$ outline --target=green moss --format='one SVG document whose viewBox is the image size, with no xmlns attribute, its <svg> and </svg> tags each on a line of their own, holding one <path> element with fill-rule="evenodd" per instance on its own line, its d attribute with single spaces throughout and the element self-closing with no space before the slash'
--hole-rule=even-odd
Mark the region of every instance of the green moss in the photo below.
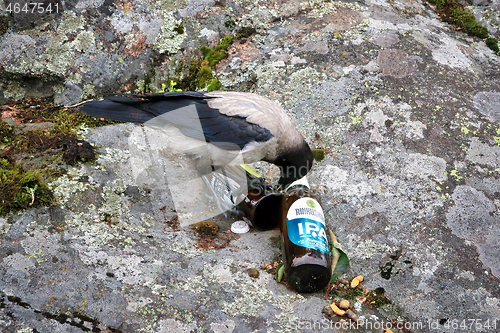
<svg viewBox="0 0 500 333">
<path fill-rule="evenodd" d="M 236 26 L 236 22 L 234 20 L 231 19 L 227 20 L 224 24 L 224 26 L 228 29 L 232 29 Z"/>
<path fill-rule="evenodd" d="M 200 50 L 204 56 L 205 58 L 206 60 L 206 58 L 212 51 L 212 49 L 208 47 L 204 46 L 201 46 Z"/>
<path fill-rule="evenodd" d="M 74 165 L 85 162 L 93 162 L 96 158 L 94 147 L 84 140 L 77 139 L 75 133 L 63 134 L 56 129 L 52 128 L 52 130 L 31 130 L 16 136 L 9 145 L 9 149 L 0 152 L 0 157 L 7 161 L 17 160 L 28 169 L 39 169 L 44 177 L 48 178 L 61 175 L 61 168 L 56 166 L 63 163 Z"/>
<path fill-rule="evenodd" d="M 15 117 L 22 124 L 31 123 L 49 122 L 53 124 L 45 129 L 29 130 L 16 134 L 11 126 L 0 120 L 0 215 L 31 208 L 41 205 L 53 205 L 52 193 L 43 181 L 64 175 L 65 170 L 59 166 L 65 164 L 74 164 L 82 162 L 90 162 L 95 158 L 94 149 L 90 144 L 82 140 L 77 140 L 77 136 L 85 131 L 86 127 L 104 125 L 113 122 L 105 121 L 79 113 L 75 113 L 72 109 L 52 105 L 46 100 L 31 100 L 27 102 L 19 102 L 11 105 L 17 110 Z M 18 160 L 18 164 L 13 163 Z"/>
<path fill-rule="evenodd" d="M 498 45 L 498 41 L 496 38 L 490 37 L 488 38 L 487 38 L 485 42 L 488 47 L 492 50 L 498 55 L 500 55 L 500 50 Z"/>
<path fill-rule="evenodd" d="M 207 92 L 209 92 L 219 90 L 222 88 L 222 84 L 220 82 L 217 78 L 214 78 L 210 83 L 207 88 Z"/>
<path fill-rule="evenodd" d="M 219 44 L 213 48 L 202 46 L 200 50 L 204 56 L 204 58 L 195 62 L 193 60 L 189 68 L 189 74 L 178 82 L 178 87 L 183 90 L 195 91 L 205 89 L 208 91 L 219 90 L 222 86 L 219 80 L 214 77 L 212 69 L 219 61 L 227 57 L 227 51 L 229 47 L 234 40 L 234 37 L 226 36 L 221 39 Z"/>
<path fill-rule="evenodd" d="M 249 27 L 244 27 L 239 30 L 236 37 L 229 36 L 225 36 L 220 40 L 219 44 L 212 48 L 203 45 L 200 50 L 204 57 L 196 62 L 192 61 L 189 67 L 189 73 L 182 79 L 177 82 L 179 89 L 186 91 L 194 91 L 206 89 L 208 91 L 220 90 L 223 86 L 218 79 L 214 77 L 212 69 L 214 67 L 222 60 L 228 56 L 227 51 L 236 38 L 241 38 L 248 37 L 257 31 L 253 28 Z M 226 22 L 226 26 L 230 26 L 235 22 L 230 20 Z M 182 71 L 182 67 L 178 67 L 176 73 L 180 75 Z"/>
<path fill-rule="evenodd" d="M 201 51 L 204 55 L 204 60 L 207 61 L 209 66 L 212 67 L 216 65 L 219 61 L 227 57 L 227 53 L 217 50 L 216 49 L 216 48 L 212 49 L 204 46 L 201 46 Z"/>
<path fill-rule="evenodd" d="M 469 35 L 478 37 L 483 39 L 489 36 L 488 30 L 476 21 L 474 15 L 465 9 L 463 5 L 456 3 L 455 0 L 428 0 L 431 4 L 435 5 L 438 12 L 442 19 L 449 22 L 454 24 L 462 29 L 466 33 Z"/>
<path fill-rule="evenodd" d="M 311 152 L 312 150 L 313 157 L 315 161 L 319 162 L 324 160 L 325 158 L 325 152 L 321 149 L 312 149 Z"/>
<path fill-rule="evenodd" d="M 467 21 L 469 22 L 465 23 L 462 27 L 464 31 L 465 32 L 470 35 L 478 37 L 483 39 L 488 37 L 489 35 L 487 28 L 479 24 L 478 22 L 474 21 Z"/>
<path fill-rule="evenodd" d="M 214 67 L 218 62 L 227 57 L 227 53 L 226 52 L 231 44 L 234 40 L 234 38 L 230 36 L 226 36 L 221 39 L 219 44 L 212 49 L 204 46 L 201 47 L 201 52 L 205 55 L 204 60 L 207 61 L 210 67 Z"/>
<path fill-rule="evenodd" d="M 238 30 L 236 35 L 236 39 L 245 38 L 247 38 L 256 33 L 257 31 L 255 28 L 251 27 L 242 27 L 242 28 Z"/>
<path fill-rule="evenodd" d="M 223 49 L 227 51 L 229 47 L 233 42 L 234 41 L 234 37 L 228 36 L 224 36 L 220 42 L 215 48 L 214 46 L 214 50 L 219 51 L 217 50 Z"/>
<path fill-rule="evenodd" d="M 213 78 L 213 73 L 210 67 L 206 65 L 201 67 L 198 67 L 196 63 L 192 64 L 190 68 L 190 72 L 195 73 L 194 78 L 195 78 L 192 83 L 195 85 L 191 87 L 195 89 L 201 87 L 206 87 L 208 81 L 210 83 Z"/>
<path fill-rule="evenodd" d="M 450 18 L 451 18 L 453 22 L 459 26 L 463 26 L 471 21 L 472 21 L 476 20 L 473 14 L 467 11 L 461 6 L 457 4 L 453 4 L 455 5 L 450 6 L 449 11 Z"/>
<path fill-rule="evenodd" d="M 0 120 L 0 158 L 7 160 L 30 160 L 28 169 L 39 168 L 45 178 L 60 174 L 60 168 L 53 166 L 63 163 L 74 165 L 81 162 L 92 162 L 96 157 L 92 146 L 83 140 L 76 140 L 89 127 L 94 127 L 114 123 L 109 121 L 102 121 L 98 118 L 88 116 L 82 113 L 73 112 L 72 109 L 55 106 L 43 108 L 33 108 L 27 105 L 15 105 L 17 110 L 16 118 L 21 121 L 21 126 L 25 123 L 32 123 L 49 122 L 53 124 L 46 129 L 40 129 L 24 131 L 16 135 L 11 126 Z M 30 155 L 37 155 L 34 160 Z M 37 103 L 44 103 L 39 101 L 33 101 Z"/>
<path fill-rule="evenodd" d="M 180 24 L 174 27 L 173 30 L 173 31 L 177 32 L 180 36 L 181 35 L 185 33 L 185 30 L 181 22 Z"/>
<path fill-rule="evenodd" d="M 353 303 L 356 301 L 356 298 L 364 296 L 363 290 L 361 286 L 359 284 L 357 287 L 353 288 L 348 287 L 346 288 L 332 288 L 330 291 L 330 298 L 334 297 L 332 298 L 346 299 Z"/>
<path fill-rule="evenodd" d="M 0 36 L 4 35 L 7 31 L 9 26 L 9 17 L 7 16 L 0 16 Z"/>
<path fill-rule="evenodd" d="M 436 6 L 436 9 L 440 10 L 441 9 L 444 7 L 446 1 L 444 0 L 429 0 L 429 4 L 430 3 Z"/>
<path fill-rule="evenodd" d="M 22 210 L 42 205 L 47 207 L 53 203 L 53 197 L 52 193 L 48 187 L 43 181 L 39 172 L 35 171 L 31 172 L 25 171 L 19 167 L 9 168 L 4 168 L 8 165 L 3 161 L 0 170 L 0 197 L 2 198 L 0 202 L 0 215 L 4 215 L 14 211 Z"/>
<path fill-rule="evenodd" d="M 456 3 L 452 0 L 453 1 L 448 1 L 449 21 L 455 24 L 459 27 L 463 29 L 464 32 L 470 35 L 479 37 L 480 38 L 484 38 L 488 37 L 488 33 L 487 29 L 479 24 L 475 19 L 474 15 L 466 10 L 462 5 Z"/>
<path fill-rule="evenodd" d="M 391 304 L 391 301 L 385 296 L 385 292 L 384 288 L 379 287 L 369 292 L 367 298 L 368 296 L 370 304 L 378 308 L 379 308 L 385 305 Z"/>
<path fill-rule="evenodd" d="M 16 112 L 16 117 L 23 123 L 50 122 L 54 123 L 57 134 L 63 134 L 67 135 L 76 133 L 82 125 L 89 127 L 97 127 L 117 123 L 119 122 L 93 117 L 87 115 L 83 113 L 77 112 L 76 108 L 73 109 L 57 105 L 53 105 L 51 101 L 44 99 L 46 100 L 34 100 L 29 103 L 18 103 L 13 106 L 20 111 Z M 32 104 L 36 105 L 34 108 Z"/>
<path fill-rule="evenodd" d="M 197 74 L 199 80 L 203 82 L 205 82 L 209 80 L 213 77 L 213 73 L 210 67 L 209 67 L 205 65 L 200 68 Z"/>
<path fill-rule="evenodd" d="M 5 144 L 8 144 L 13 141 L 14 137 L 15 137 L 14 132 L 12 127 L 10 126 L 5 122 L 0 120 L 0 147 Z"/>
<path fill-rule="evenodd" d="M 218 51 L 214 51 L 216 52 L 211 52 L 205 59 L 210 67 L 214 67 L 218 62 L 226 58 L 227 57 L 227 53 Z"/>
</svg>

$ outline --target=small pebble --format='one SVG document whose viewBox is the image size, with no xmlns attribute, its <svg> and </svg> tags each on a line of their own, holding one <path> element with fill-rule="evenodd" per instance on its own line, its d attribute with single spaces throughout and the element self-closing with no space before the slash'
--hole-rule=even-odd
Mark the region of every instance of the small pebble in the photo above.
<svg viewBox="0 0 500 333">
<path fill-rule="evenodd" d="M 339 308 L 346 310 L 351 306 L 351 305 L 349 301 L 344 299 L 345 300 L 340 301 L 339 306 Z"/>
<path fill-rule="evenodd" d="M 250 268 L 246 270 L 247 274 L 251 277 L 254 278 L 258 278 L 260 276 L 260 272 L 256 269 L 254 268 Z"/>
<path fill-rule="evenodd" d="M 345 315 L 354 322 L 358 323 L 359 318 L 352 310 L 348 309 L 347 311 L 346 309 Z"/>
<path fill-rule="evenodd" d="M 332 309 L 329 304 L 327 305 L 326 305 L 322 311 L 323 314 L 328 317 L 333 317 L 334 313 Z"/>
</svg>

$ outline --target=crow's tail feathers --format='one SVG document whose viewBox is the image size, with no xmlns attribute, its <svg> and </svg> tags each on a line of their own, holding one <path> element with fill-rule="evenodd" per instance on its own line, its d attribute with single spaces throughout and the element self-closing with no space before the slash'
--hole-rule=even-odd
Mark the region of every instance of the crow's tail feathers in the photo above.
<svg viewBox="0 0 500 333">
<path fill-rule="evenodd" d="M 165 92 L 167 93 L 146 94 L 148 95 L 136 94 L 113 94 L 103 100 L 97 101 L 89 101 L 79 107 L 79 110 L 91 116 L 125 122 L 144 123 L 164 113 L 175 110 L 193 103 L 206 103 L 205 99 L 210 98 L 199 92 Z"/>
<path fill-rule="evenodd" d="M 79 107 L 79 110 L 90 116 L 125 122 L 143 123 L 154 117 L 154 115 L 150 115 L 148 112 L 134 106 L 134 99 L 120 96 L 114 96 L 107 99 L 98 101 L 90 101 Z"/>
</svg>

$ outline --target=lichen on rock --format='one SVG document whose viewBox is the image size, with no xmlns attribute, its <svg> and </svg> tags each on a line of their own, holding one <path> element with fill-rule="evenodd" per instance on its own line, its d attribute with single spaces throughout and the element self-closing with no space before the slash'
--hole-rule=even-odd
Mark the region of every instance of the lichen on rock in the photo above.
<svg viewBox="0 0 500 333">
<path fill-rule="evenodd" d="M 173 54 L 179 51 L 180 46 L 186 37 L 185 32 L 178 29 L 179 25 L 181 24 L 181 20 L 175 19 L 172 12 L 166 11 L 162 13 L 162 17 L 163 23 L 161 27 L 160 32 L 156 37 L 154 44 L 160 53 L 169 53 Z"/>
</svg>

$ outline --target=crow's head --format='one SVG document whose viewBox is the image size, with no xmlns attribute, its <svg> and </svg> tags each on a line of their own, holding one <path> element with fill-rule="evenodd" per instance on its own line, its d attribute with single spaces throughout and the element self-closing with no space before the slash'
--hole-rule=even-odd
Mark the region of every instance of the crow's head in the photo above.
<svg viewBox="0 0 500 333">
<path fill-rule="evenodd" d="M 272 163 L 276 165 L 280 168 L 281 176 L 278 183 L 284 188 L 293 182 L 305 176 L 311 168 L 313 164 L 313 155 L 309 146 L 304 140 L 298 147 L 291 148 L 279 154 L 279 155 Z"/>
</svg>

